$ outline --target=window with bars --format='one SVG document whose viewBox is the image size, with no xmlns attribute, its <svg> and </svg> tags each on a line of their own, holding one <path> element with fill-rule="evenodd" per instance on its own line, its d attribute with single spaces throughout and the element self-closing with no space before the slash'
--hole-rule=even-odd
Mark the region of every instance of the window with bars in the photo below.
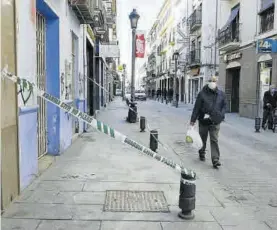
<svg viewBox="0 0 277 230">
<path fill-rule="evenodd" d="M 260 23 L 261 21 L 260 28 L 260 32 L 263 33 L 264 33 L 273 29 L 274 25 L 274 5 L 272 5 L 272 6 L 261 12 L 260 13 Z"/>
</svg>

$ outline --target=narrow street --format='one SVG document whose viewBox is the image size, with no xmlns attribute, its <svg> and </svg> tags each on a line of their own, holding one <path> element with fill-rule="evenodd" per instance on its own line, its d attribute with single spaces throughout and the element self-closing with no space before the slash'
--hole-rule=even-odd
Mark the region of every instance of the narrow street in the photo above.
<svg viewBox="0 0 277 230">
<path fill-rule="evenodd" d="M 153 101 L 149 100 L 138 104 L 138 114 L 145 116 L 151 129 L 158 129 L 159 137 L 165 148 L 159 144 L 158 153 L 196 171 L 197 175 L 197 187 L 195 219 L 190 221 L 184 221 L 178 218 L 179 175 L 170 168 L 101 133 L 91 130 L 87 133 L 82 134 L 72 146 L 43 174 L 32 183 L 4 214 L 2 218 L 2 229 L 25 229 L 31 230 L 62 229 L 118 230 L 136 229 L 162 230 L 183 229 L 228 229 L 277 229 L 277 175 L 276 134 L 268 132 L 257 134 L 253 133 L 253 121 L 228 115 L 221 128 L 220 140 L 222 167 L 218 170 L 213 169 L 208 155 L 205 163 L 199 161 L 196 150 L 187 148 L 184 142 L 187 124 L 191 111 L 191 105 L 182 105 L 179 109 Z M 114 207 L 112 211 L 106 210 L 109 190 L 152 191 L 160 191 L 164 192 L 169 211 L 165 212 L 149 211 L 151 207 L 151 199 L 145 201 L 149 210 L 145 212 L 131 212 L 135 207 L 131 205 L 125 211 L 121 211 Z M 125 121 L 128 110 L 127 106 L 118 98 L 99 113 L 97 118 L 144 145 L 149 147 L 149 132 L 141 133 L 139 129 L 139 123 L 130 124 Z M 128 203 L 128 199 L 121 201 Z M 122 198 L 119 194 L 118 199 Z"/>
</svg>

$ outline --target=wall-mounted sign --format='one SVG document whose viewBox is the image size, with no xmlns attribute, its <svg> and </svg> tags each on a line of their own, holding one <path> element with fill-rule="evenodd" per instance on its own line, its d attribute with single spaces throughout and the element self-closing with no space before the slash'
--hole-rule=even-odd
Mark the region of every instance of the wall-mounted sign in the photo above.
<svg viewBox="0 0 277 230">
<path fill-rule="evenodd" d="M 99 56 L 101 56 L 107 58 L 118 58 L 120 57 L 120 53 L 119 46 L 117 45 L 105 45 L 99 44 Z"/>
<path fill-rule="evenodd" d="M 242 57 L 242 53 L 241 52 L 237 52 L 237 53 L 228 54 L 224 56 L 224 60 L 225 62 L 229 62 L 234 60 L 239 59 Z"/>
<path fill-rule="evenodd" d="M 273 39 L 260 39 L 262 40 L 258 40 L 257 43 L 256 48 L 257 46 L 257 53 L 276 53 L 277 51 L 277 40 Z"/>
</svg>

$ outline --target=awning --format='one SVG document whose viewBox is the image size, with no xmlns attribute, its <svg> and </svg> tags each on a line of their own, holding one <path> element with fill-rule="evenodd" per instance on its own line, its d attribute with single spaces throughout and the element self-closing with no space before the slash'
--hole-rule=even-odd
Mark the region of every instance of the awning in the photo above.
<svg viewBox="0 0 277 230">
<path fill-rule="evenodd" d="M 259 14 L 261 14 L 268 9 L 274 6 L 274 0 L 262 0 L 261 4 L 261 8 L 259 12 Z"/>
<path fill-rule="evenodd" d="M 228 19 L 226 23 L 221 29 L 222 31 L 226 29 L 227 29 L 227 28 L 234 20 L 238 14 L 239 12 L 240 7 L 238 6 L 234 8 L 233 8 L 231 12 L 231 14 Z"/>
<path fill-rule="evenodd" d="M 269 54 L 265 54 L 261 56 L 260 56 L 258 60 L 258 62 L 264 62 L 272 60 L 272 56 Z"/>
<path fill-rule="evenodd" d="M 233 61 L 235 62 L 230 62 L 226 67 L 226 69 L 236 68 L 241 67 L 241 64 L 238 62 Z"/>
<path fill-rule="evenodd" d="M 199 75 L 200 69 L 198 68 L 193 68 L 195 69 L 191 69 L 188 74 L 192 76 L 196 76 Z"/>
</svg>

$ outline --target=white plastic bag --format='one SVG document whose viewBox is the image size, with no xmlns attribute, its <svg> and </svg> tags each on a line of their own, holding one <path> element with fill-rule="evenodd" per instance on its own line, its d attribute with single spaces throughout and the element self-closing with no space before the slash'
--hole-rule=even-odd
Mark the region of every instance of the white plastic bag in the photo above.
<svg viewBox="0 0 277 230">
<path fill-rule="evenodd" d="M 186 138 L 186 143 L 190 145 L 192 147 L 198 150 L 201 148 L 202 148 L 202 140 L 200 136 L 198 131 L 197 130 L 197 126 L 195 125 L 193 126 L 189 126 L 187 131 Z"/>
</svg>

